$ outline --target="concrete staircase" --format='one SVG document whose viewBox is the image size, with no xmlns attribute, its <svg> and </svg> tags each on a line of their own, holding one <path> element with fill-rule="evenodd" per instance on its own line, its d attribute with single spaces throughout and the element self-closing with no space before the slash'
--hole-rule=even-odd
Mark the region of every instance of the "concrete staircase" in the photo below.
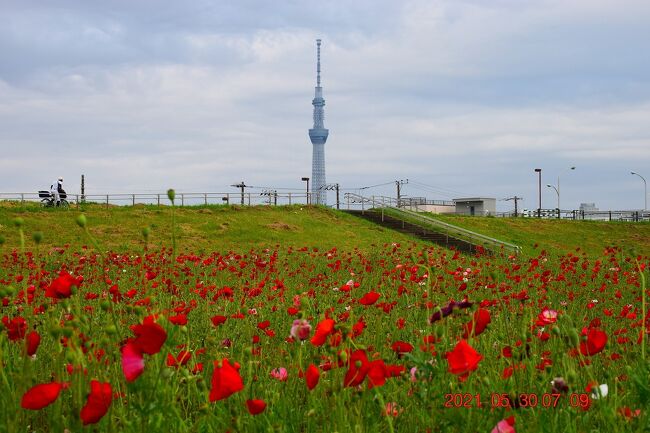
<svg viewBox="0 0 650 433">
<path fill-rule="evenodd" d="M 420 226 L 385 214 L 382 216 L 382 211 L 370 210 L 345 210 L 346 213 L 365 219 L 388 229 L 395 230 L 399 232 L 409 234 L 423 240 L 435 243 L 444 247 L 463 252 L 474 252 L 477 246 L 469 242 L 429 229 Z"/>
</svg>

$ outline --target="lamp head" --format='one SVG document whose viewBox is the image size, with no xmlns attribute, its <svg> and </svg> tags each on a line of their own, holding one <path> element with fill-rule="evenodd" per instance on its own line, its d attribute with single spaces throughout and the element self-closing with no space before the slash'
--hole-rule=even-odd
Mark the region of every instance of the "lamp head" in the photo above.
<svg viewBox="0 0 650 433">
<path fill-rule="evenodd" d="M 309 181 L 309 177 L 302 177 L 302 179 L 300 180 L 305 181 Z"/>
<path fill-rule="evenodd" d="M 550 184 L 545 185 L 548 187 L 552 187 L 552 185 Z"/>
<path fill-rule="evenodd" d="M 629 174 L 636 175 L 637 173 L 633 171 Z"/>
<path fill-rule="evenodd" d="M 543 170 L 540 168 L 535 168 L 534 171 L 536 172 L 540 172 Z"/>
</svg>

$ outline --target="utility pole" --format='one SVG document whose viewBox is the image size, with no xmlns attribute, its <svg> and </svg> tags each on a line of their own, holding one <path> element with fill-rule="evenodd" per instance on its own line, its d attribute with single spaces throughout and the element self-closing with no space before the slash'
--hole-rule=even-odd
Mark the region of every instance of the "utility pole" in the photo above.
<svg viewBox="0 0 650 433">
<path fill-rule="evenodd" d="M 401 197 L 401 186 L 405 184 L 408 184 L 408 179 L 404 179 L 406 180 L 397 180 L 395 181 L 397 189 L 397 207 L 400 207 Z"/>
<path fill-rule="evenodd" d="M 81 201 L 82 203 L 85 202 L 85 177 L 83 173 L 81 176 Z"/>
<path fill-rule="evenodd" d="M 277 190 L 266 190 L 261 193 L 260 192 L 260 196 L 268 196 L 268 203 L 269 205 L 273 202 L 274 205 L 277 205 Z"/>
<path fill-rule="evenodd" d="M 540 168 L 535 168 L 534 171 L 539 174 L 538 175 L 538 193 L 539 197 L 538 204 L 538 218 L 541 218 L 541 209 L 542 205 L 541 196 L 541 177 L 542 169 Z"/>
<path fill-rule="evenodd" d="M 515 217 L 519 216 L 518 215 L 518 200 L 523 200 L 523 197 L 519 197 L 515 195 L 515 196 L 503 199 L 505 200 L 503 201 L 508 201 L 512 200 L 514 201 L 515 213 Z"/>
<path fill-rule="evenodd" d="M 249 186 L 246 186 L 244 182 L 243 180 L 241 183 L 237 184 L 229 185 L 233 187 L 240 188 L 241 190 L 241 204 L 243 207 L 244 203 L 244 189 Z"/>
<path fill-rule="evenodd" d="M 337 183 L 335 184 L 327 184 L 318 189 L 320 189 L 329 191 L 330 190 L 335 190 L 336 192 L 336 206 L 337 210 L 340 209 L 339 189 L 339 184 Z"/>
</svg>

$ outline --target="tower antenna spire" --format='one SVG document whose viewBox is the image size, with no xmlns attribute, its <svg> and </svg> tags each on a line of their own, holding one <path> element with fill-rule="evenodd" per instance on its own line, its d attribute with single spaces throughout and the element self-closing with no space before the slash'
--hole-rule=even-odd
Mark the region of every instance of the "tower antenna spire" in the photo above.
<svg viewBox="0 0 650 433">
<path fill-rule="evenodd" d="M 320 74 L 321 70 L 320 65 L 320 55 L 321 39 L 316 39 L 317 45 L 317 87 L 321 87 L 321 79 Z"/>
</svg>

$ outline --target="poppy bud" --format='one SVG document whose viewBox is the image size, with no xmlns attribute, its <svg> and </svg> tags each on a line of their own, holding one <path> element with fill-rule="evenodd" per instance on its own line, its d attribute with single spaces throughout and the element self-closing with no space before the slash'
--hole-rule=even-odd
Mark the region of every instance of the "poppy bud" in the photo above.
<svg viewBox="0 0 650 433">
<path fill-rule="evenodd" d="M 444 327 L 440 326 L 436 326 L 433 331 L 436 338 L 438 339 L 442 338 L 445 334 L 445 330 Z"/>
<path fill-rule="evenodd" d="M 175 190 L 173 189 L 169 189 L 167 192 L 168 197 L 171 202 L 174 203 L 175 195 Z"/>
<path fill-rule="evenodd" d="M 15 217 L 13 221 L 14 225 L 19 228 L 23 226 L 24 224 L 24 219 L 20 217 Z"/>
<path fill-rule="evenodd" d="M 4 236 L 0 235 L 0 245 L 4 244 L 5 243 L 5 239 Z"/>
<path fill-rule="evenodd" d="M 568 384 L 575 383 L 575 382 L 577 379 L 577 373 L 575 372 L 576 371 L 572 369 L 568 371 L 567 376 L 567 382 Z"/>
<path fill-rule="evenodd" d="M 40 244 L 43 238 L 43 233 L 39 231 L 35 232 L 34 232 L 32 236 L 34 241 L 36 244 Z"/>
<path fill-rule="evenodd" d="M 110 325 L 105 328 L 105 332 L 109 335 L 115 335 L 117 332 L 117 330 L 115 326 L 114 325 Z"/>
<path fill-rule="evenodd" d="M 339 357 L 341 361 L 341 362 L 345 364 L 347 362 L 348 356 L 347 352 L 344 351 L 339 353 Z"/>
<path fill-rule="evenodd" d="M 110 307 L 110 302 L 108 300 L 104 300 L 100 303 L 100 307 L 103 311 L 107 311 Z"/>
<path fill-rule="evenodd" d="M 8 296 L 10 296 L 14 295 L 16 291 L 15 287 L 11 286 L 9 286 L 6 288 L 6 292 Z"/>
<path fill-rule="evenodd" d="M 146 227 L 142 229 L 142 234 L 145 240 L 148 240 L 151 230 L 149 227 Z"/>
<path fill-rule="evenodd" d="M 82 228 L 85 228 L 87 223 L 87 220 L 85 215 L 84 214 L 80 214 L 76 219 L 76 223 Z"/>
<path fill-rule="evenodd" d="M 571 343 L 573 347 L 577 347 L 579 344 L 579 336 L 577 331 L 575 328 L 571 328 L 568 332 L 568 336 Z"/>
<path fill-rule="evenodd" d="M 551 329 L 551 330 L 554 335 L 559 336 L 561 335 L 561 331 L 559 327 L 556 326 Z"/>
</svg>

